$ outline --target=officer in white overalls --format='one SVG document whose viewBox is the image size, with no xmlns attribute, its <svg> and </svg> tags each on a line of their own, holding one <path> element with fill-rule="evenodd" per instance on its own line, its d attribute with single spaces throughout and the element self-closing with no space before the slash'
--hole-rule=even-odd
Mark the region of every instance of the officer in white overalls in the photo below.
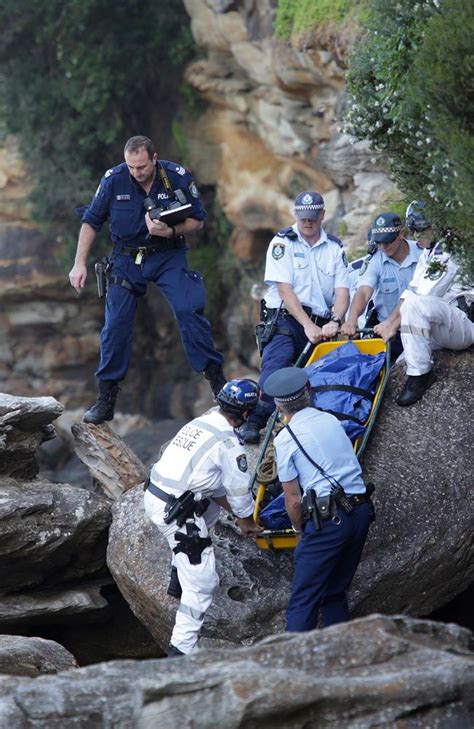
<svg viewBox="0 0 474 729">
<path fill-rule="evenodd" d="M 234 432 L 256 406 L 258 399 L 258 385 L 250 379 L 228 381 L 216 397 L 219 406 L 184 426 L 165 449 L 160 459 L 152 468 L 144 497 L 145 513 L 166 538 L 173 553 L 173 568 L 168 593 L 181 598 L 177 612 L 168 655 L 188 654 L 195 650 L 205 614 L 211 603 L 219 581 L 215 565 L 215 558 L 209 532 L 217 520 L 221 506 L 233 513 L 244 536 L 248 536 L 261 531 L 252 518 L 254 504 L 249 485 L 249 477 L 245 451 Z"/>
<path fill-rule="evenodd" d="M 407 209 L 407 225 L 424 249 L 418 263 L 412 280 L 403 295 L 400 305 L 394 313 L 391 323 L 392 329 L 400 327 L 407 368 L 407 380 L 397 399 L 397 403 L 402 406 L 409 406 L 416 402 L 434 382 L 432 350 L 444 348 L 455 350 L 464 350 L 474 343 L 474 324 L 471 320 L 474 298 L 474 288 L 461 282 L 459 265 L 452 255 L 443 249 L 445 238 L 436 242 L 433 229 L 423 212 L 423 204 L 415 201 Z M 385 337 L 389 332 L 379 331 Z"/>
</svg>

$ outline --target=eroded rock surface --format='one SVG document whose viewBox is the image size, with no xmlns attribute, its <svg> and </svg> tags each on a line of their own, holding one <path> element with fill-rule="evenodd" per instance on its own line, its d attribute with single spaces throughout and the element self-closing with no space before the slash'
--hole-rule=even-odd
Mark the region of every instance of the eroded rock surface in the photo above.
<svg viewBox="0 0 474 729">
<path fill-rule="evenodd" d="M 0 393 L 0 475 L 13 476 L 19 478 L 32 478 L 37 475 L 39 469 L 36 453 L 38 446 L 45 441 L 55 437 L 55 431 L 52 422 L 62 414 L 64 406 L 52 397 L 27 398 Z"/>
<path fill-rule="evenodd" d="M 76 659 L 64 647 L 53 641 L 32 637 L 0 635 L 0 675 L 6 674 L 18 676 L 25 676 L 34 677 L 40 674 L 50 674 L 77 668 Z M 0 712 L 0 721 L 2 716 Z"/>
<path fill-rule="evenodd" d="M 261 728 L 299 729 L 303 726 L 325 729 L 347 729 L 375 727 L 418 729 L 425 727 L 448 727 L 452 729 L 469 729 L 474 719 L 474 658 L 470 649 L 471 633 L 458 627 L 405 618 L 373 616 L 321 631 L 272 637 L 255 646 L 232 650 L 215 650 L 177 659 L 113 662 L 35 679 L 0 678 L 0 714 L 8 718 L 9 726 L 24 727 L 62 726 L 66 722 L 79 726 L 104 726 L 215 729 Z"/>
<path fill-rule="evenodd" d="M 39 480 L 24 482 L 11 479 L 1 479 L 0 484 L 0 593 L 6 593 L 36 586 L 52 586 L 93 576 L 105 570 L 105 550 L 110 519 L 110 502 L 104 498 L 66 484 L 54 484 Z"/>
<path fill-rule="evenodd" d="M 283 612 L 287 601 L 292 569 L 290 556 L 282 553 L 274 554 L 262 553 L 252 540 L 243 538 L 225 517 L 216 527 L 213 540 L 221 588 L 207 614 L 202 633 L 205 644 L 238 644 L 253 641 L 283 629 Z M 143 507 L 143 490 L 139 486 L 125 493 L 114 505 L 107 557 L 108 566 L 122 593 L 134 612 L 164 649 L 168 645 L 178 602 L 166 594 L 172 557 L 167 542 L 156 527 L 146 518 Z"/>
<path fill-rule="evenodd" d="M 438 379 L 418 403 L 408 408 L 397 407 L 395 400 L 405 378 L 405 367 L 397 365 L 390 378 L 386 395 L 362 463 L 365 479 L 376 484 L 377 520 L 371 529 L 364 556 L 353 584 L 352 596 L 357 615 L 375 611 L 390 612 L 405 612 L 411 615 L 426 615 L 450 601 L 468 587 L 474 576 L 474 502 L 472 496 L 472 436 L 470 424 L 474 405 L 474 349 L 459 353 L 444 351 L 435 354 L 435 369 Z"/>
<path fill-rule="evenodd" d="M 391 373 L 386 396 L 365 455 L 363 464 L 366 481 L 375 481 L 377 519 L 371 530 L 350 595 L 350 604 L 356 615 L 365 615 L 371 612 L 402 613 L 422 617 L 443 606 L 467 588 L 473 577 L 474 505 L 470 496 L 472 480 L 469 421 L 472 405 L 469 395 L 473 390 L 472 351 L 461 353 L 439 352 L 437 358 L 438 380 L 418 404 L 406 409 L 396 406 L 395 399 L 405 375 L 403 366 Z M 259 551 L 255 544 L 238 536 L 224 521 L 217 527 L 216 548 L 217 567 L 221 577 L 221 590 L 209 612 L 204 631 L 206 637 L 235 643 L 253 641 L 282 628 L 292 573 L 292 553 Z M 120 498 L 114 507 L 108 554 L 108 565 L 126 600 L 162 646 L 167 644 L 177 603 L 165 594 L 169 574 L 170 554 L 166 541 L 144 515 L 141 488 L 136 488 Z M 248 460 L 255 461 L 255 447 Z"/>
</svg>

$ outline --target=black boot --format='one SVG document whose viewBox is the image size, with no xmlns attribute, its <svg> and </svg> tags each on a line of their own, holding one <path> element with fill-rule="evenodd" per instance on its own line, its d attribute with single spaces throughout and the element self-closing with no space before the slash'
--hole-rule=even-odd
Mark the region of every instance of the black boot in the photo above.
<svg viewBox="0 0 474 729">
<path fill-rule="evenodd" d="M 182 589 L 180 584 L 176 567 L 172 565 L 171 569 L 170 578 L 169 584 L 167 590 L 167 594 L 178 599 L 181 598 L 182 593 Z"/>
<path fill-rule="evenodd" d="M 432 370 L 431 370 L 424 374 L 419 376 L 408 376 L 404 386 L 397 399 L 397 404 L 401 406 L 410 406 L 420 399 L 428 388 L 432 385 L 436 378 Z"/>
<path fill-rule="evenodd" d="M 204 371 L 204 376 L 209 383 L 211 389 L 213 393 L 215 398 L 219 392 L 226 383 L 226 380 L 223 372 L 222 365 L 213 362 L 208 365 Z"/>
<path fill-rule="evenodd" d="M 117 382 L 113 381 L 104 381 L 98 380 L 98 396 L 95 403 L 87 410 L 83 417 L 83 421 L 87 423 L 99 424 L 105 421 L 113 420 L 115 403 L 119 388 Z"/>
<path fill-rule="evenodd" d="M 185 655 L 184 653 L 170 643 L 168 648 L 168 652 L 167 656 L 170 657 L 176 657 Z"/>
</svg>

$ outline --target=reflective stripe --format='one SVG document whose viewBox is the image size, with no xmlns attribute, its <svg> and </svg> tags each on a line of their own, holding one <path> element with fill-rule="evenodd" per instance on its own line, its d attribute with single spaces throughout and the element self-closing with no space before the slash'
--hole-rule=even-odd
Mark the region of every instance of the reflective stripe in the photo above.
<svg viewBox="0 0 474 729">
<path fill-rule="evenodd" d="M 219 440 L 228 448 L 234 448 L 235 444 L 232 439 L 225 435 L 217 428 L 198 418 L 193 421 L 193 423 L 198 425 L 209 432 L 213 433 L 216 437 Z"/>
<path fill-rule="evenodd" d="M 400 330 L 401 334 L 410 334 L 422 337 L 426 339 L 430 339 L 430 330 L 421 327 L 417 327 L 412 325 L 401 325 Z"/>
<path fill-rule="evenodd" d="M 198 418 L 192 421 L 193 426 L 198 427 L 211 434 L 211 438 L 208 438 L 196 451 L 192 456 L 179 479 L 174 479 L 162 476 L 159 471 L 159 462 L 155 464 L 151 472 L 151 477 L 152 481 L 173 491 L 177 491 L 181 493 L 188 489 L 188 484 L 193 472 L 208 450 L 213 447 L 216 443 L 221 442 L 228 448 L 233 448 L 235 445 L 229 437 L 222 434 L 219 429 Z"/>
<path fill-rule="evenodd" d="M 178 607 L 178 611 L 183 613 L 187 615 L 196 620 L 200 621 L 204 619 L 205 612 L 201 612 L 187 605 L 180 603 Z"/>
</svg>

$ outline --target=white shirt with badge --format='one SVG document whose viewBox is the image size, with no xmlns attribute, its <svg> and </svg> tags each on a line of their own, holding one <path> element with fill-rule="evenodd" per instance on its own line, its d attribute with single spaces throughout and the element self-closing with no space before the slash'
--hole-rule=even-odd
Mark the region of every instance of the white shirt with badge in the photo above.
<svg viewBox="0 0 474 729">
<path fill-rule="evenodd" d="M 291 285 L 300 303 L 312 309 L 313 314 L 323 317 L 328 317 L 334 302 L 335 288 L 349 288 L 347 269 L 342 248 L 337 242 L 330 240 L 322 227 L 319 240 L 313 245 L 308 244 L 300 234 L 295 223 L 292 227 L 299 237 L 293 240 L 287 237 L 275 236 L 270 243 L 266 256 L 265 283 L 271 287 L 264 297 L 268 308 L 278 308 L 282 302 L 278 290 L 277 283 L 286 283 Z"/>
<path fill-rule="evenodd" d="M 231 426 L 223 415 L 219 413 L 218 408 L 213 409 L 183 426 L 166 448 L 161 458 L 153 467 L 151 474 L 151 481 L 160 488 L 177 497 L 187 489 L 203 497 L 226 496 L 234 514 L 242 519 L 253 514 L 254 503 L 249 486 L 249 475 L 246 454 Z"/>
</svg>

